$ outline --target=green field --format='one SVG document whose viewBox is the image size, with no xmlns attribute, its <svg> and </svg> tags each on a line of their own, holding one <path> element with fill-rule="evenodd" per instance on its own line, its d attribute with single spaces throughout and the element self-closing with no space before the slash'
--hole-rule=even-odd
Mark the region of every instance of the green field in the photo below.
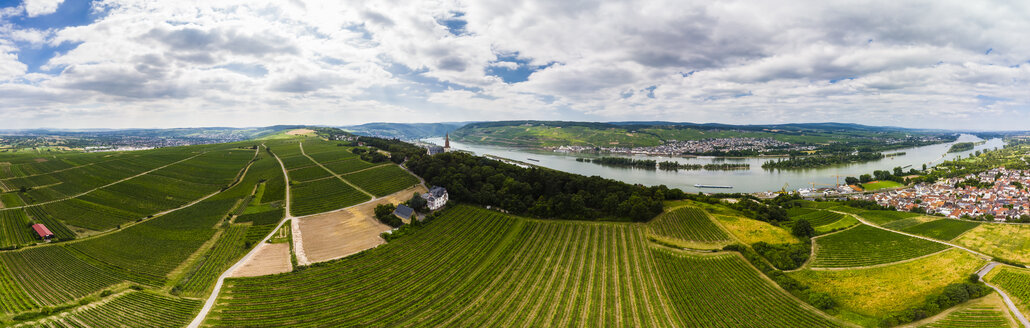
<svg viewBox="0 0 1030 328">
<path fill-rule="evenodd" d="M 792 223 L 802 219 L 807 220 L 812 227 L 818 227 L 834 223 L 845 218 L 847 215 L 842 214 L 825 210 L 816 210 L 795 216 L 791 216 Z"/>
<path fill-rule="evenodd" d="M 691 246 L 695 243 L 721 245 L 728 243 L 733 239 L 711 220 L 706 212 L 697 208 L 683 207 L 660 215 L 648 223 L 648 227 L 651 234 L 664 240 L 670 239 L 677 242 L 687 242 L 685 246 Z"/>
<path fill-rule="evenodd" d="M 354 256 L 297 272 L 274 276 L 229 279 L 205 325 L 214 326 L 260 325 L 285 326 L 399 326 L 403 325 L 448 326 L 507 326 L 518 321 L 530 326 L 741 326 L 758 325 L 772 327 L 831 326 L 839 325 L 811 311 L 766 280 L 735 253 L 711 256 L 690 255 L 648 247 L 645 226 L 620 223 L 589 223 L 527 220 L 473 207 L 461 206 L 451 209 L 416 234 Z"/>
<path fill-rule="evenodd" d="M 877 225 L 883 225 L 895 221 L 920 216 L 920 214 L 907 212 L 903 212 L 883 210 L 870 210 L 866 211 L 862 211 L 856 214 Z"/>
<path fill-rule="evenodd" d="M 197 262 L 193 267 L 178 283 L 175 289 L 179 295 L 187 297 L 206 297 L 218 276 L 227 269 L 246 252 L 244 240 L 247 234 L 248 225 L 233 225 L 224 231 L 217 241 L 214 247 Z"/>
<path fill-rule="evenodd" d="M 940 219 L 909 227 L 901 230 L 901 231 L 945 241 L 951 240 L 957 237 L 963 233 L 980 225 L 980 222 L 965 221 L 953 219 Z"/>
<path fill-rule="evenodd" d="M 983 223 L 978 226 L 969 230 L 954 240 L 955 243 L 982 253 L 1025 264 L 1030 264 L 1030 225 L 1018 224 Z"/>
<path fill-rule="evenodd" d="M 385 196 L 410 187 L 419 183 L 418 178 L 397 166 L 398 165 L 388 164 L 384 166 L 367 169 L 344 175 L 343 178 L 358 186 L 360 188 L 373 194 L 378 197 Z"/>
<path fill-rule="evenodd" d="M 1024 269 L 1019 269 L 1004 265 L 998 265 L 989 274 L 985 276 L 985 280 L 1004 290 L 1013 300 L 1024 314 L 1030 313 L 1030 270 Z"/>
<path fill-rule="evenodd" d="M 844 231 L 816 239 L 816 251 L 815 256 L 810 266 L 818 268 L 829 268 L 858 267 L 896 262 L 937 252 L 949 247 L 945 245 L 907 236 L 864 225 L 861 225 Z"/>
<path fill-rule="evenodd" d="M 788 274 L 813 290 L 831 295 L 845 312 L 852 312 L 873 318 L 872 325 L 878 324 L 880 318 L 897 313 L 911 307 L 923 304 L 928 296 L 942 291 L 946 285 L 966 280 L 969 274 L 983 266 L 986 262 L 967 252 L 957 249 L 952 249 L 913 261 L 869 268 L 857 268 L 842 270 L 799 270 Z"/>
<path fill-rule="evenodd" d="M 904 185 L 898 182 L 886 180 L 884 181 L 874 181 L 862 184 L 862 188 L 867 191 L 871 191 L 883 189 L 895 188 L 904 187 Z"/>
<path fill-rule="evenodd" d="M 201 305 L 202 301 L 169 297 L 154 293 L 142 291 L 140 292 L 129 292 L 116 296 L 112 300 L 95 307 L 85 308 L 70 312 L 67 316 L 52 317 L 39 321 L 40 325 L 46 327 L 116 327 L 120 326 L 145 327 L 181 327 L 189 323 Z"/>
<path fill-rule="evenodd" d="M 325 212 L 358 204 L 372 198 L 334 177 L 310 182 L 294 184 L 291 188 L 292 193 L 291 204 L 291 215 L 301 216 Z"/>
</svg>

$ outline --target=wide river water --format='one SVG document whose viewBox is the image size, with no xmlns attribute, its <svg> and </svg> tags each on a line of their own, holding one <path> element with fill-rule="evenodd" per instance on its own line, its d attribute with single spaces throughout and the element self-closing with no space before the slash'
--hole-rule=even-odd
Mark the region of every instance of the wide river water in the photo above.
<svg viewBox="0 0 1030 328">
<path fill-rule="evenodd" d="M 651 186 L 663 184 L 672 188 L 679 188 L 687 192 L 746 192 L 778 191 L 785 186 L 787 190 L 810 187 L 831 187 L 839 180 L 842 184 L 845 176 L 858 176 L 862 174 L 870 174 L 875 170 L 890 170 L 897 166 L 920 169 L 924 163 L 929 167 L 959 156 L 964 157 L 978 150 L 1000 148 L 1005 144 L 1001 139 L 991 139 L 969 151 L 953 153 L 946 153 L 952 143 L 941 144 L 888 151 L 883 153 L 905 152 L 907 154 L 864 163 L 839 165 L 810 169 L 786 170 L 768 170 L 761 167 L 764 162 L 777 159 L 769 157 L 739 158 L 704 157 L 674 157 L 635 155 L 575 153 L 565 153 L 537 150 L 470 144 L 451 141 L 451 148 L 472 152 L 478 155 L 492 155 L 572 173 L 609 178 L 631 183 Z M 750 163 L 750 170 L 717 171 L 695 170 L 666 171 L 602 166 L 596 164 L 576 161 L 576 157 L 594 157 L 615 156 L 662 161 L 671 160 L 683 163 L 701 164 L 718 163 Z M 695 188 L 694 184 L 732 186 L 733 189 Z M 975 136 L 963 134 L 954 142 L 975 141 L 983 140 Z M 422 141 L 442 145 L 444 138 L 429 138 Z"/>
</svg>

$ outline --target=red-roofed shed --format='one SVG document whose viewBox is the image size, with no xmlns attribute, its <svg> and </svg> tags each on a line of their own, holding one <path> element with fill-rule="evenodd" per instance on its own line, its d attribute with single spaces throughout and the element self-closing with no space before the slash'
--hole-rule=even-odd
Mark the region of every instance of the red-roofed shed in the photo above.
<svg viewBox="0 0 1030 328">
<path fill-rule="evenodd" d="M 46 227 L 42 224 L 34 224 L 33 226 L 32 224 L 32 229 L 36 232 L 39 237 L 44 240 L 47 241 L 51 240 L 54 236 L 52 232 Z"/>
</svg>

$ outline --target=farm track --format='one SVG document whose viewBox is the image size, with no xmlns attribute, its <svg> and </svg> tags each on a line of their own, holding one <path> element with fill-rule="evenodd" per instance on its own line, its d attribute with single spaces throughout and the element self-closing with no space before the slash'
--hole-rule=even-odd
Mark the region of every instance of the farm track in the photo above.
<svg viewBox="0 0 1030 328">
<path fill-rule="evenodd" d="M 844 214 L 853 216 L 862 223 L 877 228 L 909 236 L 939 243 L 963 250 L 973 254 L 985 260 L 990 261 L 986 266 L 977 273 L 981 278 L 992 270 L 999 263 L 993 261 L 993 258 L 986 255 L 958 245 L 947 242 L 886 228 L 872 224 L 860 216 L 849 213 L 837 212 Z M 1003 290 L 992 285 L 984 281 L 985 284 L 999 293 L 1003 298 L 1010 311 L 1014 314 L 1024 327 L 1030 328 L 1030 323 L 1015 305 L 1007 294 Z"/>
<path fill-rule="evenodd" d="M 54 203 L 70 199 L 74 199 L 85 195 L 97 190 L 111 186 L 145 175 L 172 165 L 178 164 L 200 156 L 205 154 L 208 152 L 202 152 L 202 153 L 174 162 L 125 178 L 110 183 L 75 195 L 33 204 L 7 208 L 10 209 L 14 209 L 38 206 Z"/>
<path fill-rule="evenodd" d="M 226 278 L 256 253 L 259 247 L 255 246 L 239 260 L 219 276 L 211 293 L 201 309 L 194 319 L 187 327 L 194 328 L 199 327 L 210 311 L 214 304 Z M 279 221 L 274 229 L 273 229 L 263 238 L 258 243 L 264 243 L 281 228 L 285 221 L 293 218 L 290 214 L 290 191 L 289 180 L 286 169 L 281 160 L 275 153 L 271 153 L 278 161 L 283 172 L 283 177 L 286 184 L 284 194 L 284 203 L 285 211 L 284 218 Z M 261 146 L 267 148 L 263 143 Z"/>
<path fill-rule="evenodd" d="M 327 172 L 334 176 L 341 181 L 349 185 L 359 191 L 369 196 L 374 200 L 377 198 L 375 195 L 361 188 L 356 185 L 345 179 L 340 175 L 330 170 L 321 163 L 316 160 L 310 156 L 306 154 L 303 147 L 303 143 L 299 141 L 298 146 L 302 155 L 306 157 Z M 348 172 L 351 173 L 356 173 L 354 172 Z"/>
<path fill-rule="evenodd" d="M 81 242 L 106 236 L 123 230 L 132 226 L 145 223 L 156 219 L 170 213 L 190 207 L 219 194 L 224 192 L 220 190 L 204 196 L 181 206 L 156 213 L 146 218 L 136 221 L 129 222 L 121 224 L 122 229 L 114 229 L 75 239 L 61 244 L 71 244 Z M 251 162 L 237 174 L 237 179 L 229 186 L 230 188 L 242 182 L 242 177 L 246 175 L 253 163 Z M 26 249 L 44 247 L 50 244 L 38 244 L 36 245 L 22 247 L 19 249 Z M 29 205 L 24 207 L 28 207 L 46 204 L 44 203 Z M 124 179 L 126 180 L 131 179 L 132 177 Z M 77 197 L 82 195 L 79 195 L 68 199 Z M 186 261 L 184 264 L 190 262 Z M 188 158 L 182 161 L 190 159 Z"/>
</svg>

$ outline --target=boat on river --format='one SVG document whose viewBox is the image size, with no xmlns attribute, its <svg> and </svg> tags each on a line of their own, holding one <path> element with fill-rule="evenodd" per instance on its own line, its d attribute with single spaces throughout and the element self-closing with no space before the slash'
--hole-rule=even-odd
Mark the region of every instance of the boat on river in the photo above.
<svg viewBox="0 0 1030 328">
<path fill-rule="evenodd" d="M 714 185 L 694 184 L 694 187 L 699 188 L 712 188 L 729 189 L 733 188 L 732 186 Z"/>
</svg>

